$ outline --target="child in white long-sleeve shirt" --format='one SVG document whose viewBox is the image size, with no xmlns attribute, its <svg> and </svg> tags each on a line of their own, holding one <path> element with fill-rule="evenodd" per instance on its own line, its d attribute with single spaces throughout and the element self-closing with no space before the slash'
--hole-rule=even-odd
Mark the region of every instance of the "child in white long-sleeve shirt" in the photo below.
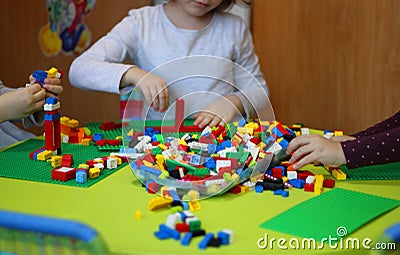
<svg viewBox="0 0 400 255">
<path fill-rule="evenodd" d="M 135 86 L 141 91 L 148 104 L 152 106 L 147 114 L 147 118 L 160 119 L 164 117 L 163 113 L 176 98 L 185 97 L 185 116 L 194 114 L 195 124 L 202 128 L 208 125 L 213 126 L 232 120 L 237 113 L 247 117 L 256 117 L 257 112 L 263 111 L 268 100 L 268 90 L 259 66 L 258 59 L 254 51 L 251 34 L 248 28 L 240 18 L 224 11 L 236 2 L 246 3 L 244 1 L 226 0 L 171 0 L 166 3 L 155 6 L 149 6 L 133 10 L 106 35 L 80 56 L 74 60 L 71 66 L 69 76 L 71 84 L 82 89 L 119 93 L 123 93 Z M 236 65 L 241 66 L 254 81 L 241 80 L 235 69 Z M 177 67 L 200 71 L 187 79 L 185 71 Z M 166 65 L 172 66 L 171 70 L 156 72 Z M 176 73 L 175 79 L 166 79 L 170 73 Z M 216 72 L 211 75 L 201 72 L 201 70 Z"/>
</svg>

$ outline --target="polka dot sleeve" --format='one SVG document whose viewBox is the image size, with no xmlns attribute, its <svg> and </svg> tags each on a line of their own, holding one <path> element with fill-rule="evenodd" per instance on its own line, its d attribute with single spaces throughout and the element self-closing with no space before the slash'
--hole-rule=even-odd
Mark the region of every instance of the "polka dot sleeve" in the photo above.
<svg viewBox="0 0 400 255">
<path fill-rule="evenodd" d="M 352 136 L 358 138 L 375 134 L 380 133 L 380 132 L 400 126 L 400 112 L 399 110 L 396 114 L 369 128 L 351 135 Z"/>
<path fill-rule="evenodd" d="M 347 166 L 350 169 L 364 166 L 389 163 L 396 162 L 400 162 L 400 125 L 395 128 L 391 129 L 378 133 L 367 136 L 361 137 L 355 140 L 343 142 L 341 143 L 344 154 L 346 158 Z"/>
</svg>

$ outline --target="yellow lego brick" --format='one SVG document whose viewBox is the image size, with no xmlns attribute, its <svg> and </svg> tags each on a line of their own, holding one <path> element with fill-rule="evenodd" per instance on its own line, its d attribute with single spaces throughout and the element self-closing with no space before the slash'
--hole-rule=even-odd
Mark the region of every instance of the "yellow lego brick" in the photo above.
<svg viewBox="0 0 400 255">
<path fill-rule="evenodd" d="M 51 68 L 47 71 L 46 71 L 48 75 L 49 78 L 56 78 L 57 76 L 58 70 L 54 67 Z"/>
<path fill-rule="evenodd" d="M 158 197 L 151 199 L 148 204 L 148 209 L 150 210 L 154 210 L 162 208 L 166 208 L 167 207 L 172 203 L 172 199 L 164 197 Z"/>
<path fill-rule="evenodd" d="M 137 210 L 136 212 L 135 210 L 135 218 L 136 220 L 140 220 L 142 218 L 142 214 L 141 211 Z"/>
<path fill-rule="evenodd" d="M 264 158 L 266 154 L 265 152 L 261 151 L 260 151 L 258 155 L 258 158 Z"/>
<path fill-rule="evenodd" d="M 85 164 L 79 164 L 78 167 L 79 169 L 83 169 L 88 170 L 89 169 L 89 165 Z"/>
<path fill-rule="evenodd" d="M 241 185 L 240 184 L 241 191 L 242 193 L 247 192 L 251 191 L 250 190 L 250 187 L 249 186 Z"/>
<path fill-rule="evenodd" d="M 179 140 L 178 144 L 181 145 L 187 146 L 187 144 L 185 140 L 183 139 L 179 139 Z"/>
<path fill-rule="evenodd" d="M 192 137 L 194 139 L 198 139 L 198 134 L 193 134 Z"/>
<path fill-rule="evenodd" d="M 146 166 L 151 167 L 153 167 L 153 163 L 149 162 L 145 160 L 143 160 L 143 164 Z"/>
<path fill-rule="evenodd" d="M 114 156 L 109 156 L 109 158 L 115 158 L 117 161 L 117 165 L 123 164 L 122 163 L 122 159 L 120 157 Z"/>
<path fill-rule="evenodd" d="M 192 200 L 194 201 L 191 201 L 187 204 L 189 204 L 189 210 L 192 211 L 197 211 L 201 209 L 200 203 L 196 200 Z"/>
<path fill-rule="evenodd" d="M 134 135 L 134 130 L 132 129 L 126 134 L 129 136 L 133 137 Z"/>
<path fill-rule="evenodd" d="M 288 178 L 285 176 L 282 177 L 283 182 L 287 183 L 288 182 Z"/>
<path fill-rule="evenodd" d="M 60 116 L 60 124 L 65 125 L 69 122 L 70 118 L 66 116 L 62 116 L 61 118 Z"/>
<path fill-rule="evenodd" d="M 160 143 L 160 144 L 157 145 L 157 147 L 162 148 L 160 149 L 165 150 L 169 148 L 165 145 Z"/>
<path fill-rule="evenodd" d="M 345 180 L 347 179 L 347 175 L 341 170 L 340 169 L 336 169 L 332 171 L 332 176 L 338 180 Z"/>
<path fill-rule="evenodd" d="M 116 136 L 115 139 L 118 140 L 122 140 L 123 138 L 123 136 Z"/>
<path fill-rule="evenodd" d="M 75 128 L 79 126 L 79 121 L 74 119 L 70 119 L 67 125 L 72 128 Z"/>
<path fill-rule="evenodd" d="M 93 179 L 98 177 L 100 174 L 100 169 L 96 167 L 91 168 L 89 170 L 89 175 L 88 173 L 89 178 Z"/>
<path fill-rule="evenodd" d="M 91 145 L 90 144 L 91 139 L 85 138 L 81 140 L 81 144 L 87 146 Z"/>
<path fill-rule="evenodd" d="M 246 134 L 247 132 L 247 128 L 245 127 L 237 127 L 237 132 L 241 134 L 242 135 Z"/>
<path fill-rule="evenodd" d="M 47 161 L 50 161 L 52 167 L 55 168 L 60 167 L 62 162 L 62 156 L 53 155 L 50 160 Z"/>
<path fill-rule="evenodd" d="M 37 153 L 37 160 L 44 161 L 45 161 L 51 158 L 53 154 L 53 152 L 49 150 L 46 150 L 42 152 L 41 151 L 38 155 Z"/>
<path fill-rule="evenodd" d="M 318 187 L 314 186 L 314 195 L 320 195 L 323 191 L 323 187 Z"/>
<path fill-rule="evenodd" d="M 334 132 L 334 136 L 343 136 L 343 131 L 341 130 L 335 130 Z"/>
<path fill-rule="evenodd" d="M 190 200 L 196 200 L 200 198 L 199 192 L 194 190 L 190 190 L 187 194 L 190 198 Z"/>
</svg>

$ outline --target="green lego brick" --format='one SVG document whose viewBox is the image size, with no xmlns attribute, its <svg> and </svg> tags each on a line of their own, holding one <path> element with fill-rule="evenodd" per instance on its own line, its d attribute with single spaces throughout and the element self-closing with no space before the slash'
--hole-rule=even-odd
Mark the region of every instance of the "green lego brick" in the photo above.
<svg viewBox="0 0 400 255">
<path fill-rule="evenodd" d="M 177 161 L 167 158 L 165 162 L 167 167 L 167 168 L 171 169 L 175 169 L 176 166 L 180 166 L 184 167 L 188 171 L 196 171 L 197 169 L 197 168 L 188 164 L 186 164 L 182 162 Z"/>
<path fill-rule="evenodd" d="M 399 206 L 400 201 L 345 189 L 336 188 L 301 203 L 265 222 L 259 225 L 264 228 L 305 238 L 313 238 L 318 242 L 330 236 L 337 238 L 343 237 L 341 233 L 346 232 L 349 234 L 368 222 L 381 215 Z M 357 215 L 353 214 L 357 211 Z"/>
<path fill-rule="evenodd" d="M 34 139 L 30 139 L 5 150 L 0 153 L 0 176 L 4 177 L 48 183 L 80 187 L 89 187 L 117 171 L 128 163 L 124 163 L 115 169 L 104 169 L 98 178 L 92 179 L 88 178 L 87 182 L 82 184 L 76 182 L 74 178 L 65 182 L 61 181 L 52 180 L 52 176 L 51 172 L 53 168 L 49 162 L 33 160 L 28 157 L 30 153 L 40 148 L 44 147 L 44 140 L 35 138 Z M 92 159 L 109 155 L 109 152 L 105 152 L 99 151 L 96 147 L 73 144 L 62 143 L 61 148 L 63 154 L 72 154 L 74 161 L 73 167 L 78 167 L 78 165 Z"/>
<path fill-rule="evenodd" d="M 396 162 L 394 163 L 377 165 L 360 167 L 361 168 L 349 169 L 344 165 L 339 168 L 346 173 L 347 177 L 345 178 L 348 180 L 396 180 L 400 179 L 400 162 Z"/>
</svg>

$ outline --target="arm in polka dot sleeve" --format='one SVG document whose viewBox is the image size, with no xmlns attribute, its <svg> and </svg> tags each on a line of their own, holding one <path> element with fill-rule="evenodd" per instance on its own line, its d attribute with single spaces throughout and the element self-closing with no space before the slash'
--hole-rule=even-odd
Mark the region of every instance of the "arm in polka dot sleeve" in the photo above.
<svg viewBox="0 0 400 255">
<path fill-rule="evenodd" d="M 355 140 L 342 142 L 341 144 L 346 159 L 347 165 L 349 169 L 365 166 L 378 164 L 382 164 L 396 162 L 400 162 L 400 126 L 381 132 L 366 136 L 361 137 Z"/>
<path fill-rule="evenodd" d="M 373 126 L 368 128 L 368 129 L 355 133 L 357 134 L 350 135 L 357 138 L 359 138 L 365 136 L 370 136 L 368 135 L 376 134 L 380 132 L 400 126 L 400 111 L 394 115 Z"/>
</svg>

